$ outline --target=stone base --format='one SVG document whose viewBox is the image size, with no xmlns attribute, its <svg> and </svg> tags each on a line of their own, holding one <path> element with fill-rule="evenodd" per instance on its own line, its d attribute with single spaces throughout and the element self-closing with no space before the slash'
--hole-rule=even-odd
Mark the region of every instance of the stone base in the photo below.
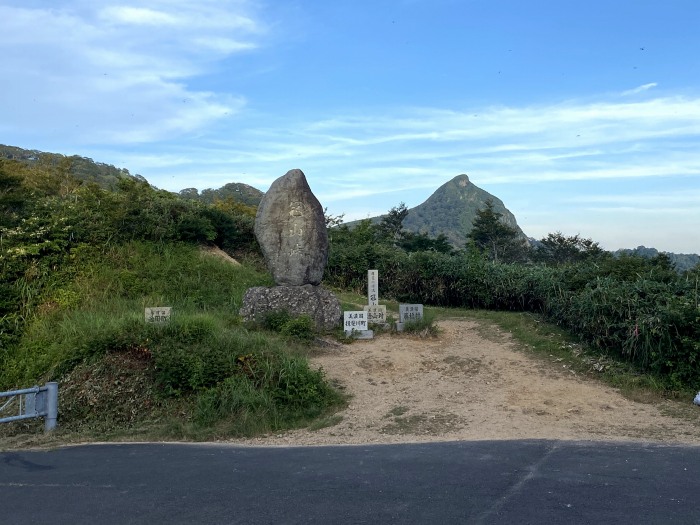
<svg viewBox="0 0 700 525">
<path fill-rule="evenodd" d="M 373 339 L 374 337 L 374 330 L 365 330 L 355 331 L 357 330 L 350 332 L 345 332 L 347 337 L 360 340 Z"/>
<path fill-rule="evenodd" d="M 270 288 L 262 287 L 255 287 L 247 290 L 243 299 L 243 305 L 239 313 L 244 321 L 262 323 L 269 312 L 286 310 L 293 316 L 308 315 L 314 322 L 317 330 L 322 331 L 337 329 L 341 323 L 341 310 L 339 301 L 334 294 L 322 287 L 308 284 L 301 286 L 278 286 Z"/>
</svg>

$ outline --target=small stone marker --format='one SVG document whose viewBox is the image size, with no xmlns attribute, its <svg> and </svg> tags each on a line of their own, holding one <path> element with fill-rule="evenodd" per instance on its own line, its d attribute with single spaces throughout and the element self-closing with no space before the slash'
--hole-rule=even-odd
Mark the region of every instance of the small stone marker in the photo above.
<svg viewBox="0 0 700 525">
<path fill-rule="evenodd" d="M 372 330 L 368 330 L 368 324 L 367 313 L 364 311 L 344 311 L 344 330 L 346 335 L 360 339 L 369 339 L 373 338 L 374 333 Z"/>
<path fill-rule="evenodd" d="M 423 304 L 399 304 L 399 322 L 403 323 L 406 322 L 421 320 L 423 317 Z"/>
<path fill-rule="evenodd" d="M 350 333 L 354 331 L 366 331 L 368 328 L 368 320 L 367 315 L 365 311 L 344 311 L 344 330 L 346 333 Z"/>
<path fill-rule="evenodd" d="M 156 323 L 169 322 L 171 318 L 171 311 L 172 307 L 145 307 L 145 321 L 148 323 Z"/>
<path fill-rule="evenodd" d="M 386 305 L 370 305 L 362 307 L 367 314 L 367 319 L 369 324 L 382 324 L 386 323 Z"/>
<path fill-rule="evenodd" d="M 368 270 L 368 304 L 371 306 L 375 306 L 379 304 L 378 289 L 378 270 Z"/>
</svg>

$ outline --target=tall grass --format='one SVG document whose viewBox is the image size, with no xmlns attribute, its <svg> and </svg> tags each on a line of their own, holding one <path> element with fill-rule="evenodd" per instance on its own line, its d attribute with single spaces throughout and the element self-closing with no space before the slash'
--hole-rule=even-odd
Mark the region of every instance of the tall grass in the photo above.
<svg viewBox="0 0 700 525">
<path fill-rule="evenodd" d="M 270 285 L 269 277 L 249 267 L 241 266 L 207 255 L 191 245 L 131 242 L 101 250 L 87 246 L 73 252 L 71 269 L 63 268 L 73 278 L 56 281 L 56 285 L 44 287 L 35 301 L 38 313 L 31 317 L 18 343 L 6 351 L 0 377 L 0 390 L 67 378 L 75 368 L 96 365 L 90 380 L 94 385 L 70 385 L 69 390 L 76 395 L 100 397 L 99 390 L 112 389 L 124 379 L 110 367 L 97 366 L 106 356 L 136 356 L 140 368 L 138 385 L 150 384 L 161 400 L 173 399 L 186 409 L 189 430 L 179 429 L 188 435 L 201 434 L 206 427 L 227 428 L 229 433 L 244 434 L 259 429 L 274 429 L 299 424 L 319 415 L 342 399 L 326 382 L 322 372 L 310 369 L 295 341 L 274 334 L 251 331 L 240 325 L 237 315 L 245 290 L 254 285 Z M 91 409 L 73 401 L 66 404 L 63 424 L 71 429 L 87 425 L 111 411 L 97 400 Z M 145 323 L 144 308 L 151 306 L 172 306 L 172 321 L 162 324 Z M 98 372 L 113 373 L 118 377 L 101 377 Z M 113 402 L 114 396 L 103 396 Z"/>
<path fill-rule="evenodd" d="M 635 364 L 642 370 L 658 375 L 671 388 L 686 388 L 700 386 L 700 320 L 698 278 L 695 273 L 683 278 L 641 260 L 605 259 L 598 264 L 586 262 L 556 268 L 539 265 L 494 264 L 468 252 L 454 256 L 427 252 L 409 254 L 383 246 L 375 248 L 370 245 L 332 247 L 325 279 L 338 286 L 347 286 L 361 293 L 365 285 L 367 268 L 379 269 L 381 295 L 402 301 L 423 303 L 436 306 L 476 308 L 539 313 L 593 346 Z"/>
</svg>

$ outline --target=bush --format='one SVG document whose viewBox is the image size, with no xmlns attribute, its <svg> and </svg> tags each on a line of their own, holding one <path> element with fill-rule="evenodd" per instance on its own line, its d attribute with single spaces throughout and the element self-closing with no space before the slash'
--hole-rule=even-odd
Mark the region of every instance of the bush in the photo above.
<svg viewBox="0 0 700 525">
<path fill-rule="evenodd" d="M 316 334 L 314 322 L 308 315 L 304 315 L 297 317 L 292 317 L 290 313 L 286 310 L 268 312 L 265 317 L 263 322 L 263 326 L 270 330 L 295 339 L 303 341 L 314 341 Z"/>
<path fill-rule="evenodd" d="M 308 315 L 302 315 L 302 316 L 288 320 L 281 328 L 280 333 L 283 335 L 304 341 L 313 341 L 315 338 L 315 326 L 313 321 Z"/>
<path fill-rule="evenodd" d="M 668 382 L 670 388 L 690 387 L 700 382 L 700 331 L 699 296 L 696 276 L 690 273 L 681 278 L 661 259 L 646 260 L 640 257 L 599 257 L 594 261 L 554 266 L 492 263 L 473 253 L 463 252 L 454 256 L 431 252 L 407 254 L 397 249 L 369 244 L 332 246 L 325 277 L 331 284 L 364 293 L 367 268 L 379 269 L 382 295 L 396 300 L 439 306 L 537 312 L 596 347 L 633 363 L 643 371 L 652 373 Z"/>
</svg>

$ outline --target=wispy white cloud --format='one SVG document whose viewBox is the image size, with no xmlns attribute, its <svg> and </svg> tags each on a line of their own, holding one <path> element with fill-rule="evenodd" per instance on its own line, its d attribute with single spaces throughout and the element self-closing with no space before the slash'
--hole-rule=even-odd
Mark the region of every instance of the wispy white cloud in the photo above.
<svg viewBox="0 0 700 525">
<path fill-rule="evenodd" d="M 649 90 L 654 88 L 659 85 L 655 82 L 649 83 L 642 85 L 630 90 L 625 91 L 621 94 L 624 96 L 628 96 L 638 94 Z"/>
<path fill-rule="evenodd" d="M 152 25 L 156 26 L 169 25 L 177 25 L 177 17 L 162 11 L 146 8 L 140 8 L 128 6 L 109 6 L 100 11 L 99 16 L 109 23 L 116 24 L 120 23 L 140 25 Z"/>
<path fill-rule="evenodd" d="M 0 72 L 4 95 L 15 103 L 4 108 L 0 131 L 9 130 L 21 140 L 23 132 L 37 147 L 49 137 L 61 136 L 67 144 L 140 143 L 174 138 L 206 127 L 239 112 L 247 102 L 244 96 L 223 94 L 191 87 L 192 79 L 204 73 L 217 60 L 256 48 L 265 31 L 253 1 L 240 0 L 144 0 L 137 3 L 105 3 L 79 0 L 56 0 L 50 8 L 14 7 L 0 4 L 0 17 L 3 27 L 0 33 L 0 52 L 6 59 Z"/>
</svg>

